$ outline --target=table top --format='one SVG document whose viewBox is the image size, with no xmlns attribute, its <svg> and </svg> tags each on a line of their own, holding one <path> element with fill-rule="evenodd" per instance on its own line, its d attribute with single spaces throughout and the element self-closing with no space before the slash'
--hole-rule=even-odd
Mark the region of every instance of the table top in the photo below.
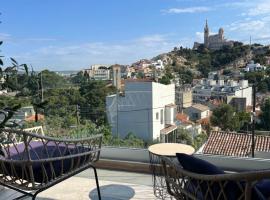
<svg viewBox="0 0 270 200">
<path fill-rule="evenodd" d="M 191 155 L 192 154 L 196 151 L 195 150 L 192 146 L 184 144 L 174 143 L 158 143 L 160 144 L 155 144 L 150 146 L 147 150 L 153 154 L 161 156 L 175 156 L 176 153 L 183 153 Z"/>
</svg>

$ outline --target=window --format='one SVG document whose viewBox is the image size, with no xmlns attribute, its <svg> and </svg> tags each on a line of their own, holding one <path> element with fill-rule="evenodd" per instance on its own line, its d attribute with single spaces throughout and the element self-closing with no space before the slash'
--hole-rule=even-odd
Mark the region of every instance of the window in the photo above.
<svg viewBox="0 0 270 200">
<path fill-rule="evenodd" d="M 156 120 L 160 119 L 159 118 L 159 114 L 160 113 L 156 112 Z"/>
<path fill-rule="evenodd" d="M 162 108 L 160 112 L 161 118 L 160 119 L 160 123 L 163 124 L 163 110 Z"/>
</svg>

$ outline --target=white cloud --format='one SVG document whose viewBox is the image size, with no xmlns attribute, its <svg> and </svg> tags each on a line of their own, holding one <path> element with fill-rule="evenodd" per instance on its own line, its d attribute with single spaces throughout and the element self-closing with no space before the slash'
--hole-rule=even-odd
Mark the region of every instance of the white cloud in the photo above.
<svg viewBox="0 0 270 200">
<path fill-rule="evenodd" d="M 7 33 L 0 33 L 0 41 L 6 41 L 11 39 L 11 35 Z"/>
<path fill-rule="evenodd" d="M 213 10 L 209 7 L 199 6 L 201 7 L 196 7 L 180 8 L 171 8 L 166 10 L 162 10 L 163 13 L 175 14 L 188 13 L 196 13 L 207 12 L 211 10 Z"/>
<path fill-rule="evenodd" d="M 242 20 L 234 22 L 229 25 L 229 30 L 232 31 L 237 31 L 241 32 L 242 31 L 246 32 L 255 33 L 252 31 L 258 31 L 264 28 L 266 24 L 265 21 L 259 20 L 252 20 L 248 19 L 250 20 Z"/>
<path fill-rule="evenodd" d="M 35 50 L 14 55 L 21 63 L 26 63 L 33 64 L 34 68 L 37 69 L 43 68 L 45 67 L 51 69 L 58 70 L 81 69 L 90 65 L 98 63 L 107 64 L 121 63 L 122 64 L 130 64 L 142 58 L 151 58 L 161 53 L 167 52 L 173 49 L 174 46 L 180 41 L 178 37 L 174 41 L 174 37 L 169 37 L 170 34 L 154 34 L 152 35 L 148 35 L 115 44 L 113 43 L 96 42 L 92 43 L 84 43 L 72 45 L 49 45 Z M 187 41 L 183 40 L 183 44 Z"/>
<path fill-rule="evenodd" d="M 266 15 L 264 14 L 269 15 L 270 11 L 270 2 L 269 0 L 266 0 L 262 1 L 258 1 L 260 2 L 253 1 L 257 3 L 256 4 L 252 6 L 251 5 L 251 9 L 250 7 L 247 12 L 243 14 L 245 14 L 251 16 Z"/>
</svg>

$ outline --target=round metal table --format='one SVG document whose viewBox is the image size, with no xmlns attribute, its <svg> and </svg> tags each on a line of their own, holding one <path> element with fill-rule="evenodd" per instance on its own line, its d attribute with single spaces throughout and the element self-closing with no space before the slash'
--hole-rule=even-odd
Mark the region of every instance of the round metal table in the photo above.
<svg viewBox="0 0 270 200">
<path fill-rule="evenodd" d="M 176 153 L 183 153 L 188 154 L 190 155 L 194 153 L 195 149 L 191 146 L 185 144 L 173 143 L 159 143 L 161 144 L 156 144 L 152 145 L 148 148 L 150 160 L 150 170 L 152 171 L 152 175 L 154 194 L 157 198 L 164 199 L 166 199 L 172 197 L 168 194 L 165 180 L 161 164 L 161 156 L 171 157 L 169 158 L 173 159 L 176 157 Z"/>
</svg>

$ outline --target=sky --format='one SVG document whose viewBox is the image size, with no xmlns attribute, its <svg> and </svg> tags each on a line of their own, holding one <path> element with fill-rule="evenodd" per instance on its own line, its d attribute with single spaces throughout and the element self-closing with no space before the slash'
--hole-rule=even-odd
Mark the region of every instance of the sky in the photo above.
<svg viewBox="0 0 270 200">
<path fill-rule="evenodd" d="M 203 29 L 207 18 L 211 33 L 216 33 L 221 26 L 225 31 L 225 38 L 249 43 L 250 35 L 253 43 L 270 44 L 270 0 L 167 0 L 7 0 L 0 0 L 1 4 L 0 13 L 0 38 L 3 42 L 0 53 L 5 57 L 5 63 L 8 67 L 8 58 L 13 57 L 20 63 L 25 63 L 32 66 L 36 70 L 46 69 L 53 70 L 79 70 L 88 67 L 93 64 L 130 64 L 140 59 L 146 58 L 148 59 L 171 50 L 176 46 L 192 47 L 194 41 L 203 42 Z"/>
</svg>

